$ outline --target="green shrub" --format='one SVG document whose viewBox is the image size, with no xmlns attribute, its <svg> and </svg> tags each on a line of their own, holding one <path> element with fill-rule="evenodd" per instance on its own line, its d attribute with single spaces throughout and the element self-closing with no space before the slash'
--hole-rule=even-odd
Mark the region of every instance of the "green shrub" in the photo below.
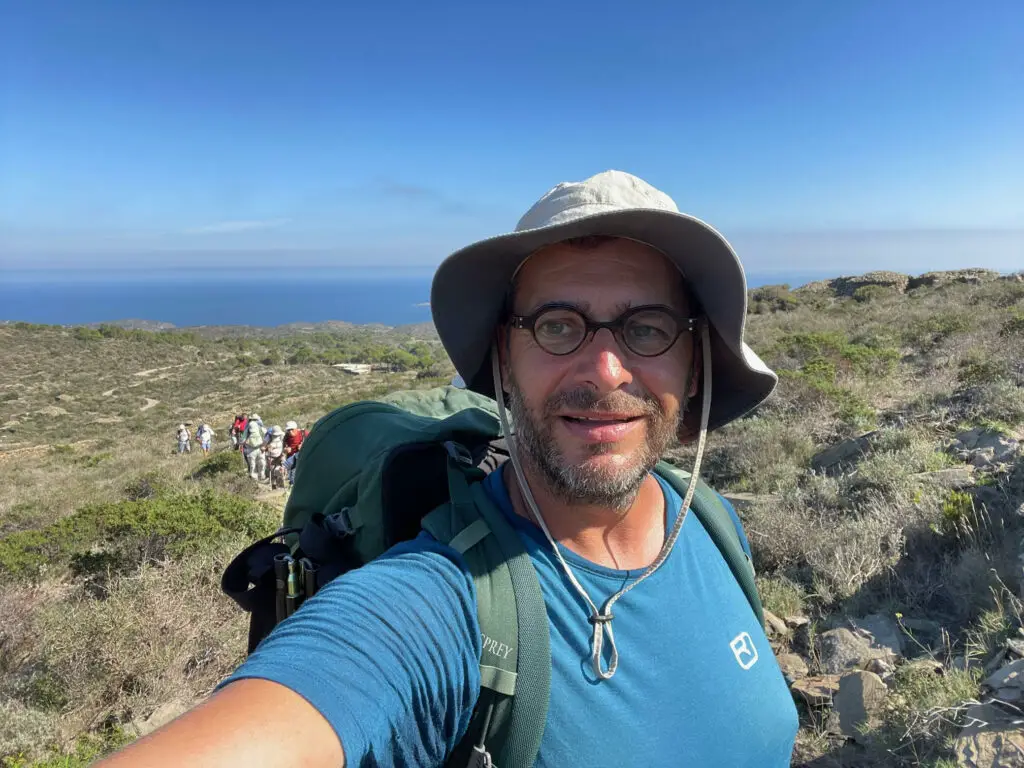
<svg viewBox="0 0 1024 768">
<path fill-rule="evenodd" d="M 771 576 L 758 576 L 756 580 L 757 589 L 761 597 L 764 608 L 779 617 L 798 615 L 802 613 L 807 597 L 806 592 L 802 586 L 783 575 L 773 575 Z"/>
<path fill-rule="evenodd" d="M 192 479 L 197 480 L 213 477 L 221 474 L 240 471 L 242 464 L 241 454 L 236 451 L 226 450 L 214 454 L 204 459 L 192 474 Z"/>
<path fill-rule="evenodd" d="M 975 513 L 973 499 L 970 493 L 958 490 L 950 490 L 943 499 L 941 505 L 941 515 L 939 532 L 945 534 L 962 532 L 966 526 L 970 526 L 974 518 Z"/>
<path fill-rule="evenodd" d="M 86 341 L 96 341 L 101 340 L 104 338 L 100 331 L 96 329 L 89 328 L 82 326 L 73 328 L 72 336 L 77 340 Z"/>
<path fill-rule="evenodd" d="M 897 296 L 898 294 L 893 288 L 879 285 L 865 285 L 854 290 L 852 297 L 857 301 L 862 303 Z"/>
<path fill-rule="evenodd" d="M 203 547 L 228 533 L 239 533 L 248 538 L 257 538 L 270 532 L 274 522 L 262 508 L 238 497 L 207 490 L 195 495 L 179 494 L 135 501 L 89 505 L 43 529 L 17 532 L 0 537 L 0 569 L 15 575 L 32 575 L 42 566 L 78 565 L 77 570 L 94 570 L 95 566 L 118 564 L 128 568 L 144 560 L 162 556 L 181 557 L 193 549 Z"/>
<path fill-rule="evenodd" d="M 1013 336 L 1024 336 L 1024 312 L 1017 312 L 1002 326 L 999 336 L 1005 338 Z"/>
<path fill-rule="evenodd" d="M 1004 378 L 1009 370 L 1006 361 L 989 359 L 976 354 L 960 362 L 957 378 L 958 382 L 966 386 L 974 386 L 993 382 Z"/>
<path fill-rule="evenodd" d="M 897 667 L 894 675 L 892 691 L 885 704 L 884 726 L 876 733 L 882 743 L 875 746 L 889 749 L 886 764 L 897 765 L 926 765 L 937 766 L 953 757 L 950 745 L 963 724 L 953 710 L 967 701 L 977 700 L 980 690 L 978 671 L 949 669 L 940 674 L 931 665 L 910 663 Z M 957 765 L 955 761 L 944 764 Z"/>
<path fill-rule="evenodd" d="M 102 462 L 109 459 L 114 455 L 110 452 L 101 452 L 101 453 L 84 456 L 78 458 L 74 461 L 78 465 L 87 468 L 91 468 L 96 466 Z"/>
<path fill-rule="evenodd" d="M 788 284 L 772 285 L 758 287 L 749 291 L 748 314 L 765 314 L 782 311 L 790 311 L 796 309 L 800 302 L 796 295 L 792 294 Z"/>
<path fill-rule="evenodd" d="M 897 349 L 889 347 L 875 347 L 862 344 L 846 344 L 840 352 L 841 358 L 849 364 L 851 368 L 862 375 L 885 376 L 893 372 L 901 355 Z"/>
<path fill-rule="evenodd" d="M 112 727 L 98 733 L 86 733 L 78 737 L 69 752 L 55 750 L 45 757 L 37 760 L 30 759 L 24 755 L 8 755 L 0 758 L 0 768 L 87 768 L 103 757 L 112 753 L 131 742 L 135 737 L 118 727 Z"/>
</svg>

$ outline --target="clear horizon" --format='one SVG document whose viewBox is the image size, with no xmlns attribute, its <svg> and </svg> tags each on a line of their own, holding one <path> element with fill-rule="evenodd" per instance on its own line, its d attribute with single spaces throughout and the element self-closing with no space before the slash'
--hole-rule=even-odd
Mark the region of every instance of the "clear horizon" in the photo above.
<svg viewBox="0 0 1024 768">
<path fill-rule="evenodd" d="M 976 266 L 1009 272 L 1024 268 L 1024 99 L 1024 3 L 1002 0 L 971 9 L 950 2 L 860 3 L 853 7 L 800 3 L 775 8 L 749 0 L 699 6 L 655 3 L 640 10 L 611 5 L 521 3 L 514 13 L 453 0 L 429 8 L 407 1 L 360 6 L 315 2 L 298 11 L 262 1 L 236 8 L 190 0 L 174 4 L 1 0 L 3 65 L 0 75 L 0 269 L 266 268 L 299 256 L 307 267 L 375 265 L 428 269 L 468 242 L 509 231 L 528 206 L 553 185 L 614 167 L 635 173 L 670 194 L 682 210 L 706 220 L 731 239 L 749 273 L 807 271 L 855 274 L 879 268 L 911 273 Z"/>
</svg>

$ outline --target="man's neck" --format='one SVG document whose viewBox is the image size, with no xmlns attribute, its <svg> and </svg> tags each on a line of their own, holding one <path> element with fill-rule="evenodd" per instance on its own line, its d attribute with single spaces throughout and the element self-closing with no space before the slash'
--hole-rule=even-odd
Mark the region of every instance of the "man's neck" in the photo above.
<svg viewBox="0 0 1024 768">
<path fill-rule="evenodd" d="M 598 565 L 623 570 L 645 568 L 653 562 L 661 551 L 665 537 L 665 503 L 660 484 L 653 476 L 648 476 L 631 504 L 625 511 L 590 505 L 568 503 L 553 494 L 527 464 L 523 469 L 533 495 L 552 537 L 573 552 Z M 513 508 L 518 515 L 536 523 L 521 490 L 515 471 L 508 462 L 503 469 Z"/>
</svg>

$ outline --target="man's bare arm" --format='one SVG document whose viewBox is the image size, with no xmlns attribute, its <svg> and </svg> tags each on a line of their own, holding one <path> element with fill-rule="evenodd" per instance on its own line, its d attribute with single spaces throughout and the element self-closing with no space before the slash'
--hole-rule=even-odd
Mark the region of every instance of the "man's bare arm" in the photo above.
<svg viewBox="0 0 1024 768">
<path fill-rule="evenodd" d="M 204 703 L 153 733 L 98 764 L 99 768 L 174 768 L 187 764 L 191 768 L 214 768 L 242 766 L 249 768 L 280 768 L 299 765 L 311 768 L 343 768 L 345 761 L 341 745 L 333 729 L 318 711 L 303 698 L 289 689 L 276 683 L 257 679 L 244 679 L 226 686 Z"/>
</svg>

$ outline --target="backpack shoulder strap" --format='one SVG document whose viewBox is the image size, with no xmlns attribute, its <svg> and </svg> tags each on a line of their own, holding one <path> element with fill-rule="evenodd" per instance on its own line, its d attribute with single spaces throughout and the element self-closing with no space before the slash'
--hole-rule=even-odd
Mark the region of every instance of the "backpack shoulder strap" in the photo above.
<svg viewBox="0 0 1024 768">
<path fill-rule="evenodd" d="M 735 523 L 718 494 L 699 478 L 690 508 L 696 515 L 722 555 L 743 591 L 760 624 L 764 627 L 764 612 L 755 582 L 755 572 L 753 564 L 743 545 Z M 681 497 L 685 497 L 690 475 L 664 461 L 658 463 L 654 471 L 671 486 Z"/>
<path fill-rule="evenodd" d="M 446 764 L 455 767 L 491 765 L 490 760 L 504 768 L 528 768 L 535 763 L 547 718 L 550 693 L 551 658 L 547 613 L 536 572 L 519 536 L 488 496 L 481 483 L 469 484 L 483 473 L 464 464 L 452 450 L 448 470 L 451 501 L 431 512 L 423 519 L 423 528 L 464 555 L 475 583 L 483 646 L 480 664 L 481 686 L 479 702 L 466 734 Z"/>
</svg>

